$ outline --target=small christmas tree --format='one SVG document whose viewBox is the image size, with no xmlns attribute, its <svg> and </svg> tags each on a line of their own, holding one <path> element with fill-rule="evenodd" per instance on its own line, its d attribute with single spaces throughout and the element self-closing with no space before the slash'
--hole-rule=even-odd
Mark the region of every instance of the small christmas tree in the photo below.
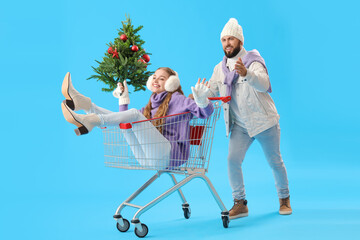
<svg viewBox="0 0 360 240">
<path fill-rule="evenodd" d="M 92 67 L 96 74 L 89 77 L 88 79 L 96 79 L 108 85 L 108 88 L 102 88 L 102 91 L 108 92 L 112 91 L 117 87 L 117 83 L 127 80 L 127 83 L 135 88 L 134 91 L 145 90 L 146 82 L 149 76 L 154 73 L 146 70 L 150 60 L 149 55 L 142 46 L 145 42 L 140 37 L 137 33 L 144 27 L 140 26 L 135 29 L 131 23 L 131 19 L 126 15 L 126 21 L 122 21 L 122 28 L 118 32 L 118 36 L 114 41 L 107 44 L 109 48 L 105 54 L 102 62 L 95 60 L 99 65 L 98 68 Z"/>
</svg>

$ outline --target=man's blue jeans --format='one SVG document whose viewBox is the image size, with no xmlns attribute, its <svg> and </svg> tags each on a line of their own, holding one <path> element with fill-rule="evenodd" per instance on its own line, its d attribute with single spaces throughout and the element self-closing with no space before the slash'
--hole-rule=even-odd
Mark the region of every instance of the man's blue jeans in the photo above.
<svg viewBox="0 0 360 240">
<path fill-rule="evenodd" d="M 289 196 L 289 191 L 287 174 L 285 166 L 280 153 L 280 128 L 278 124 L 264 131 L 253 137 L 250 137 L 245 129 L 235 124 L 234 125 L 231 131 L 229 146 L 228 165 L 228 171 L 231 187 L 233 191 L 232 195 L 234 199 L 245 199 L 246 195 L 245 190 L 242 169 L 242 164 L 248 149 L 254 140 L 258 140 L 264 152 L 266 158 L 269 164 L 272 169 L 275 180 L 275 184 L 279 198 L 285 198 Z"/>
</svg>

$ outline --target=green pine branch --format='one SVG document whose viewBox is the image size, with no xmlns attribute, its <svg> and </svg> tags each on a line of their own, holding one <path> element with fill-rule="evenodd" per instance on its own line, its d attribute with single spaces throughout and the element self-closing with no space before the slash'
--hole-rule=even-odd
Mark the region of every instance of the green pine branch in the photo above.
<svg viewBox="0 0 360 240">
<path fill-rule="evenodd" d="M 106 51 L 102 61 L 94 60 L 99 66 L 91 68 L 96 72 L 87 79 L 95 79 L 104 83 L 107 87 L 102 89 L 102 91 L 109 92 L 114 90 L 117 86 L 117 82 L 122 82 L 126 80 L 128 84 L 133 86 L 135 91 L 146 90 L 145 86 L 148 78 L 153 72 L 147 71 L 147 67 L 151 63 L 145 63 L 143 59 L 144 54 L 151 55 L 151 53 L 146 52 L 142 47 L 145 42 L 138 33 L 144 26 L 133 27 L 130 17 L 126 16 L 126 20 L 122 22 L 122 27 L 118 32 L 118 37 L 115 38 L 114 41 L 107 44 L 108 48 Z M 126 42 L 119 38 L 124 34 L 127 36 Z M 135 45 L 138 47 L 138 51 L 132 51 L 131 47 Z M 110 54 L 107 50 L 110 49 Z"/>
</svg>

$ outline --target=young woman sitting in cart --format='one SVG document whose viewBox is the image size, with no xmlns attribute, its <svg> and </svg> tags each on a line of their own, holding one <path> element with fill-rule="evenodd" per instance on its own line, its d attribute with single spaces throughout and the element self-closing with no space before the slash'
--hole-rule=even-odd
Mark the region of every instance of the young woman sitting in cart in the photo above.
<svg viewBox="0 0 360 240">
<path fill-rule="evenodd" d="M 86 97 L 74 89 L 71 80 L 70 73 L 67 73 L 64 79 L 62 87 L 62 92 L 66 99 L 61 105 L 65 119 L 78 127 L 75 131 L 77 135 L 87 134 L 96 126 L 100 127 L 117 126 L 121 123 L 129 123 L 154 118 L 160 118 L 151 122 L 145 121 L 138 124 L 133 124 L 132 129 L 123 131 L 124 136 L 136 158 L 142 165 L 154 166 L 155 163 L 164 167 L 174 167 L 182 165 L 188 159 L 190 146 L 189 137 L 189 122 L 193 116 L 200 118 L 206 118 L 210 116 L 214 110 L 212 103 L 207 99 L 208 83 L 199 82 L 192 89 L 194 100 L 184 96 L 177 73 L 171 69 L 166 67 L 161 67 L 155 71 L 154 75 L 150 76 L 147 82 L 147 88 L 153 92 L 147 105 L 140 110 L 134 109 L 128 110 L 128 104 L 130 103 L 126 81 L 124 81 L 124 87 L 120 83 L 117 89 L 112 94 L 119 99 L 119 112 L 113 112 L 95 105 L 90 98 Z M 176 117 L 164 118 L 164 116 L 176 114 L 190 111 L 191 114 Z M 79 110 L 83 110 L 88 114 L 79 114 L 74 112 Z"/>
</svg>

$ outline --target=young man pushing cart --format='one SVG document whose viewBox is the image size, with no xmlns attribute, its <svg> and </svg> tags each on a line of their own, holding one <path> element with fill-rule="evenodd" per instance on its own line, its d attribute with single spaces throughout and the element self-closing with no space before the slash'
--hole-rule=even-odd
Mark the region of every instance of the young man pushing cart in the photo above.
<svg viewBox="0 0 360 240">
<path fill-rule="evenodd" d="M 210 82 L 210 92 L 209 97 L 218 96 L 231 96 L 231 100 L 229 104 L 224 104 L 224 112 L 227 137 L 230 133 L 228 161 L 228 170 L 230 182 L 233 193 L 234 204 L 232 208 L 229 212 L 230 219 L 248 216 L 248 210 L 243 177 L 242 170 L 242 163 L 248 149 L 254 140 L 258 140 L 262 147 L 267 160 L 273 172 L 277 191 L 280 203 L 279 214 L 286 215 L 293 213 L 291 207 L 287 174 L 285 166 L 280 153 L 280 136 L 279 117 L 274 103 L 269 94 L 272 90 L 265 62 L 257 50 L 247 51 L 243 48 L 244 40 L 242 28 L 238 23 L 236 19 L 231 18 L 222 30 L 220 38 L 225 55 L 220 63 L 215 66 Z"/>
</svg>

